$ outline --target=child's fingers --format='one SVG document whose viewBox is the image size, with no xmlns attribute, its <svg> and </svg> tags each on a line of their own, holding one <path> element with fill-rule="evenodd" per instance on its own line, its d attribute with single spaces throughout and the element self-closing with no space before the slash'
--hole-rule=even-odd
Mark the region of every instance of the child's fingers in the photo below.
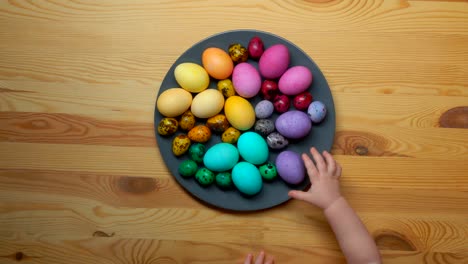
<svg viewBox="0 0 468 264">
<path fill-rule="evenodd" d="M 316 164 L 316 166 L 319 172 L 321 173 L 326 171 L 326 167 L 325 162 L 323 158 L 320 154 L 316 149 L 315 147 L 312 147 L 310 151 L 310 152 L 312 155 Z"/>
<path fill-rule="evenodd" d="M 265 264 L 274 264 L 274 259 L 271 257 L 267 257 L 266 262 L 265 260 Z"/>
<path fill-rule="evenodd" d="M 327 168 L 328 172 L 332 174 L 332 175 L 335 174 L 336 168 L 336 162 L 329 152 L 325 151 L 323 151 L 323 156 L 325 159 L 327 164 Z"/>
<path fill-rule="evenodd" d="M 261 251 L 255 262 L 255 264 L 264 264 L 264 259 L 265 255 L 264 251 Z"/>
<path fill-rule="evenodd" d="M 314 182 L 318 176 L 318 171 L 311 159 L 310 159 L 308 155 L 304 154 L 302 154 L 302 158 L 311 182 Z"/>
<path fill-rule="evenodd" d="M 288 192 L 288 196 L 294 199 L 305 201 L 308 201 L 308 193 L 306 192 L 293 190 Z"/>
<path fill-rule="evenodd" d="M 244 262 L 244 264 L 251 264 L 253 259 L 253 255 L 250 253 L 249 253 L 246 258 Z"/>
<path fill-rule="evenodd" d="M 340 164 L 338 163 L 336 163 L 336 169 L 335 176 L 339 178 L 340 177 L 342 172 L 342 168 Z"/>
</svg>

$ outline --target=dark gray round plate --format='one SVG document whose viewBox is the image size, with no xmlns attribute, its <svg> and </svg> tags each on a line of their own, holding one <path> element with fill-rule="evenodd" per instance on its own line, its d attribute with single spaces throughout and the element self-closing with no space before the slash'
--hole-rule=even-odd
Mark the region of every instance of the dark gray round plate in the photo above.
<svg viewBox="0 0 468 264">
<path fill-rule="evenodd" d="M 161 85 L 158 96 L 162 92 L 170 88 L 179 87 L 174 76 L 174 70 L 177 65 L 184 62 L 192 62 L 202 65 L 201 60 L 202 52 L 209 47 L 219 47 L 227 52 L 230 44 L 239 43 L 246 47 L 252 37 L 258 36 L 264 41 L 265 49 L 275 44 L 284 44 L 289 48 L 291 60 L 290 66 L 302 65 L 308 67 L 313 73 L 313 82 L 309 89 L 315 100 L 321 101 L 327 106 L 328 114 L 321 124 L 314 124 L 309 135 L 298 142 L 291 142 L 287 149 L 299 153 L 308 152 L 310 147 L 314 146 L 319 150 L 330 150 L 332 146 L 335 132 L 335 110 L 332 95 L 324 75 L 310 57 L 294 44 L 285 39 L 270 33 L 253 30 L 238 30 L 225 32 L 209 37 L 194 45 L 180 56 L 168 71 Z M 201 187 L 194 178 L 184 178 L 179 175 L 178 168 L 181 161 L 189 158 L 186 154 L 180 157 L 174 156 L 172 152 L 172 141 L 175 136 L 163 137 L 156 132 L 156 137 L 162 157 L 174 177 L 190 194 L 207 203 L 220 208 L 238 211 L 251 211 L 269 208 L 285 202 L 290 199 L 287 194 L 289 190 L 295 189 L 300 190 L 306 189 L 310 183 L 308 177 L 299 185 L 291 186 L 282 181 L 279 177 L 271 182 L 265 182 L 260 193 L 251 197 L 246 197 L 234 188 L 230 190 L 222 190 L 214 184 L 208 187 Z M 214 134 L 206 144 L 207 148 L 221 141 L 220 136 Z M 155 132 L 159 122 L 163 118 L 156 108 L 154 118 Z M 279 151 L 270 151 L 269 161 L 274 162 Z M 259 95 L 249 101 L 254 105 L 261 100 Z M 217 80 L 212 79 L 209 88 L 216 89 Z M 257 67 L 257 62 L 249 59 L 248 62 Z M 202 123 L 207 120 L 197 120 Z M 278 117 L 275 113 L 273 120 Z"/>
</svg>

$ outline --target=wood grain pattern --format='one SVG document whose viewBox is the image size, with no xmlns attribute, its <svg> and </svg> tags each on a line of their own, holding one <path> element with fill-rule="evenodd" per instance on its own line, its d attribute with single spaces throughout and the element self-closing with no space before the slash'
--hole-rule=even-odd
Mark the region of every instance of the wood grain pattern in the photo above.
<svg viewBox="0 0 468 264">
<path fill-rule="evenodd" d="M 234 213 L 216 209 L 195 200 L 176 183 L 165 166 L 154 138 L 153 117 L 156 94 L 167 71 L 180 54 L 196 42 L 220 31 L 249 28 L 272 32 L 292 41 L 313 58 L 325 75 L 332 91 L 336 108 L 337 128 L 332 152 L 343 167 L 342 192 L 364 221 L 377 243 L 385 263 L 468 263 L 468 129 L 468 2 L 464 0 L 302 0 L 214 1 L 36 0 L 0 1 L 0 263 L 239 263 L 247 253 L 264 249 L 275 256 L 277 263 L 344 263 L 343 257 L 321 211 L 298 201 L 291 201 L 269 210 L 253 213 Z"/>
</svg>

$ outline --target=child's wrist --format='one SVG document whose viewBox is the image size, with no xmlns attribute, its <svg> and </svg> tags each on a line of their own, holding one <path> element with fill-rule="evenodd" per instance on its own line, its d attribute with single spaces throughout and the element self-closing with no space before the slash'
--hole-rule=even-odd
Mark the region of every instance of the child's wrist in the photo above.
<svg viewBox="0 0 468 264">
<path fill-rule="evenodd" d="M 343 201 L 346 201 L 343 196 L 340 195 L 332 201 L 329 205 L 324 208 L 323 209 L 324 213 L 328 213 L 327 212 L 332 210 L 332 209 L 338 205 Z"/>
</svg>

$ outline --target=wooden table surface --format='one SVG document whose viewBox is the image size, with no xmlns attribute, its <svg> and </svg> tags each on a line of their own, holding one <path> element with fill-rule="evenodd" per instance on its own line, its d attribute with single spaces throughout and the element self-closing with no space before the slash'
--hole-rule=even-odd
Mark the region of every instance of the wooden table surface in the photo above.
<svg viewBox="0 0 468 264">
<path fill-rule="evenodd" d="M 343 263 L 344 258 L 321 211 L 298 201 L 292 201 L 269 210 L 255 213 L 230 213 L 205 206 L 186 193 L 174 180 L 163 163 L 154 135 L 153 117 L 156 95 L 165 74 L 179 55 L 199 40 L 225 30 L 252 28 L 271 32 L 293 41 L 313 58 L 325 74 L 333 93 L 337 116 L 337 128 L 333 153 L 343 167 L 342 191 L 363 220 L 378 244 L 385 263 L 468 263 L 468 38 L 468 1 L 408 1 L 404 0 L 330 1 L 323 0 L 231 1 L 207 0 L 202 1 L 50 0 L 6 0 L 0 2 L 0 263 L 240 263 L 246 253 L 263 249 L 275 256 L 277 263 Z"/>
</svg>

